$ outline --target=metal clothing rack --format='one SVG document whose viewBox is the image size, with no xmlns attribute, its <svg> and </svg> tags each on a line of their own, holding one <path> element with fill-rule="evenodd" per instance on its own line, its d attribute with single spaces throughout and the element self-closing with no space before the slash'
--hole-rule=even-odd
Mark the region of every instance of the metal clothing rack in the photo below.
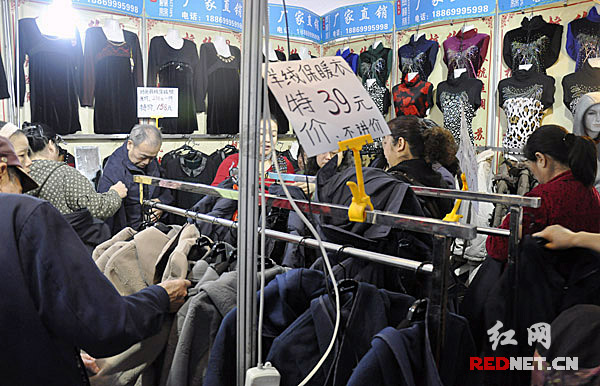
<svg viewBox="0 0 600 386">
<path fill-rule="evenodd" d="M 458 225 L 452 224 L 447 224 L 447 229 L 441 234 L 434 234 L 433 242 L 432 262 L 421 262 L 345 246 L 329 242 L 323 242 L 324 248 L 329 251 L 339 252 L 373 262 L 420 273 L 432 274 L 428 282 L 427 291 L 430 299 L 428 320 L 430 331 L 430 338 L 435 359 L 439 366 L 441 359 L 441 353 L 444 345 L 448 295 L 448 285 L 447 280 L 448 276 L 449 246 L 448 235 L 453 233 L 450 229 Z M 143 199 L 143 189 L 140 189 L 141 203 L 146 206 L 181 216 L 234 229 L 239 229 L 237 222 L 230 220 L 199 213 L 164 204 L 154 201 Z M 319 248 L 319 242 L 315 239 L 299 236 L 277 231 L 265 229 L 266 236 L 280 240 L 295 243 L 312 248 Z M 409 220 L 417 222 L 414 226 L 415 229 L 420 227 L 419 220 Z M 241 384 L 239 378 L 237 384 Z"/>
</svg>

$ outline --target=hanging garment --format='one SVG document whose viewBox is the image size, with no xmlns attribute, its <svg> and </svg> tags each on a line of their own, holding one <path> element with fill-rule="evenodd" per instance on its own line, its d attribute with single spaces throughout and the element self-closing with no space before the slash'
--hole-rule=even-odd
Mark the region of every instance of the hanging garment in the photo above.
<svg viewBox="0 0 600 386">
<path fill-rule="evenodd" d="M 217 170 L 222 161 L 220 152 L 214 152 L 209 156 L 201 152 L 192 149 L 185 152 L 177 149 L 168 153 L 162 158 L 161 167 L 163 172 L 164 178 L 181 181 L 210 185 L 216 175 Z M 205 195 L 196 193 L 174 190 L 173 193 L 173 205 L 185 209 L 189 209 Z M 186 218 L 180 216 L 175 216 L 174 220 L 178 223 L 183 224 Z"/>
<path fill-rule="evenodd" d="M 600 305 L 598 294 L 600 290 L 600 254 L 588 249 L 576 248 L 560 251 L 553 251 L 540 246 L 533 238 L 526 236 L 520 244 L 519 258 L 516 263 L 509 263 L 491 291 L 485 303 L 485 329 L 488 330 L 494 327 L 499 320 L 504 324 L 500 331 L 515 330 L 514 339 L 518 342 L 517 346 L 498 345 L 494 351 L 488 339 L 486 353 L 496 356 L 533 357 L 535 346 L 528 345 L 528 330 L 537 323 L 550 323 L 563 311 L 577 304 L 591 304 Z M 506 385 L 529 384 L 531 373 L 523 371 L 489 372 L 498 381 L 491 384 Z M 516 294 L 519 302 L 514 304 Z M 551 342 L 551 348 L 555 345 Z"/>
<path fill-rule="evenodd" d="M 458 79 L 450 78 L 446 81 L 442 82 L 438 85 L 436 103 L 443 115 L 444 121 L 444 127 L 451 132 L 454 137 L 457 144 L 460 144 L 461 122 L 462 117 L 461 112 L 464 111 L 465 118 L 470 139 L 473 144 L 474 140 L 472 125 L 472 121 L 475 115 L 476 110 L 481 106 L 481 93 L 484 83 L 476 79 L 470 79 L 467 73 L 463 73 Z"/>
<path fill-rule="evenodd" d="M 291 61 L 302 60 L 298 53 L 292 53 L 291 55 L 290 53 L 289 60 Z M 315 56 L 311 55 L 310 56 L 311 59 L 317 58 Z"/>
<path fill-rule="evenodd" d="M 586 60 L 590 58 L 596 58 L 600 57 L 600 16 L 596 8 L 592 7 L 589 11 L 586 17 L 574 20 L 568 24 L 566 50 L 569 55 L 576 63 L 575 71 L 578 71 Z"/>
<path fill-rule="evenodd" d="M 200 112 L 207 112 L 207 134 L 239 134 L 240 67 L 241 55 L 238 47 L 230 46 L 231 56 L 225 57 L 218 54 L 213 43 L 203 43 L 200 48 L 200 65 L 199 100 Z"/>
<path fill-rule="evenodd" d="M 169 87 L 178 88 L 178 118 L 165 118 L 159 119 L 159 126 L 164 134 L 188 134 L 197 130 L 197 121 L 196 112 L 203 112 L 202 96 L 199 91 L 201 86 L 200 79 L 202 74 L 196 44 L 186 38 L 181 49 L 174 49 L 168 44 L 163 36 L 156 36 L 151 39 L 148 57 L 148 72 L 147 87 Z"/>
<path fill-rule="evenodd" d="M 367 283 L 359 283 L 355 293 L 349 292 L 342 294 L 340 299 L 342 311 L 340 324 L 344 327 L 337 340 L 334 350 L 336 354 L 328 356 L 323 365 L 310 381 L 312 385 L 346 385 L 354 369 L 362 357 L 368 352 L 372 338 L 385 327 L 398 325 L 406 316 L 408 309 L 414 302 L 414 297 L 379 289 Z M 281 385 L 298 385 L 326 350 L 333 332 L 335 319 L 335 307 L 331 298 L 327 295 L 323 295 L 311 301 L 309 309 L 273 341 L 266 360 L 272 363 L 281 375 Z"/>
<path fill-rule="evenodd" d="M 369 85 L 367 81 L 363 81 L 363 85 L 367 91 L 367 92 L 383 116 L 387 115 L 388 112 L 391 105 L 391 96 L 389 91 L 387 87 L 379 85 L 376 81 Z"/>
<path fill-rule="evenodd" d="M 514 71 L 512 77 L 500 81 L 498 85 L 499 99 L 499 104 L 505 112 L 507 119 L 507 130 L 503 140 L 503 147 L 521 149 L 526 143 L 530 135 L 540 126 L 544 110 L 552 106 L 554 102 L 554 78 L 530 69 L 529 71 L 519 70 Z"/>
<path fill-rule="evenodd" d="M 8 85 L 7 81 L 4 67 L 3 62 L 1 56 L 0 57 L 0 99 L 5 99 L 10 97 L 10 95 L 8 91 Z"/>
<path fill-rule="evenodd" d="M 24 103 L 26 92 L 26 83 L 24 69 L 26 55 L 28 56 L 29 84 L 32 122 L 45 123 L 61 135 L 71 134 L 80 130 L 78 98 L 82 95 L 83 54 L 79 33 L 76 29 L 74 39 L 62 39 L 43 35 L 38 26 L 35 18 L 24 18 L 19 21 L 19 49 L 18 62 L 20 107 Z"/>
<path fill-rule="evenodd" d="M 361 53 L 359 57 L 359 62 L 358 75 L 363 79 L 363 84 L 368 79 L 376 79 L 377 83 L 382 87 L 385 86 L 391 71 L 393 59 L 393 50 L 386 48 L 380 43 L 377 48 L 369 47 L 369 49 Z"/>
<path fill-rule="evenodd" d="M 399 67 L 403 77 L 410 72 L 418 72 L 421 80 L 426 81 L 432 72 L 434 67 L 439 49 L 439 44 L 435 41 L 427 40 L 424 34 L 415 41 L 415 35 L 411 35 L 409 42 L 398 49 Z"/>
<path fill-rule="evenodd" d="M 100 272 L 76 234 L 59 212 L 47 202 L 24 195 L 0 194 L 0 232 L 3 236 L 0 255 L 3 265 L 0 275 L 0 284 L 4 299 L 0 303 L 1 340 L 4 346 L 0 353 L 3 385 L 81 385 L 87 383 L 87 377 L 81 366 L 78 349 L 82 349 L 96 358 L 114 355 L 141 340 L 158 333 L 169 309 L 169 297 L 163 288 L 151 286 L 130 296 L 122 297 Z M 45 358 L 38 362 L 31 358 Z"/>
<path fill-rule="evenodd" d="M 278 134 L 285 134 L 289 132 L 290 126 L 289 122 L 286 116 L 281 107 L 275 98 L 270 89 L 269 88 L 268 96 L 269 100 L 269 104 L 271 115 L 275 117 L 276 123 L 277 121 Z M 275 50 L 276 55 L 278 60 L 269 60 L 270 63 L 274 63 L 282 61 L 286 61 L 286 55 L 282 52 L 278 50 Z M 263 56 L 263 62 L 265 57 Z"/>
<path fill-rule="evenodd" d="M 454 78 L 454 70 L 462 68 L 466 69 L 468 78 L 477 78 L 478 72 L 484 63 L 488 48 L 490 36 L 486 34 L 478 33 L 475 28 L 464 33 L 460 31 L 453 36 L 447 39 L 443 42 L 444 54 L 444 61 L 448 67 L 448 79 Z"/>
<path fill-rule="evenodd" d="M 229 156 L 222 162 L 218 169 L 214 180 L 211 185 L 216 186 L 230 177 L 233 169 L 239 168 L 239 153 L 237 153 Z M 280 169 L 281 173 L 294 174 L 294 169 L 290 161 L 285 157 L 278 152 L 277 155 L 278 165 Z M 274 166 L 273 165 L 264 173 L 275 172 Z M 267 187 L 275 181 L 273 180 L 267 179 L 265 183 Z"/>
<path fill-rule="evenodd" d="M 310 307 L 311 300 L 320 296 L 325 292 L 325 279 L 323 273 L 319 271 L 306 269 L 294 269 L 284 274 L 278 275 L 265 287 L 264 296 L 263 347 L 263 359 L 268 354 L 274 339 L 281 334 L 299 317 Z M 237 334 L 236 327 L 237 309 L 233 309 L 224 318 L 213 343 L 209 358 L 207 371 L 204 380 L 204 386 L 236 386 L 236 362 L 231 360 L 237 347 L 236 338 Z"/>
<path fill-rule="evenodd" d="M 393 327 L 387 327 L 378 333 L 371 342 L 371 348 L 364 356 L 353 371 L 347 386 L 361 386 L 371 384 L 381 386 L 413 385 L 418 386 L 476 386 L 481 385 L 481 372 L 470 370 L 469 358 L 477 355 L 467 320 L 460 316 L 448 312 L 446 319 L 445 338 L 441 356 L 441 368 L 439 372 L 433 355 L 427 316 L 421 321 L 415 322 L 408 327 L 397 329 Z"/>
<path fill-rule="evenodd" d="M 524 17 L 521 23 L 521 27 L 507 32 L 504 38 L 503 49 L 503 57 L 507 66 L 514 72 L 519 69 L 519 65 L 532 64 L 531 70 L 545 74 L 547 68 L 551 66 L 557 61 L 561 47 L 561 42 L 563 29 L 562 25 L 546 23 L 543 19 L 541 15 L 530 18 Z"/>
<path fill-rule="evenodd" d="M 422 118 L 426 116 L 427 110 L 433 106 L 433 86 L 432 84 L 421 79 L 420 75 L 416 75 L 412 80 L 408 81 L 408 75 L 404 75 L 401 83 L 393 87 L 392 92 L 394 105 L 396 116 L 415 115 Z"/>
<path fill-rule="evenodd" d="M 103 134 L 122 133 L 129 133 L 132 127 L 138 123 L 137 112 L 137 87 L 143 87 L 143 64 L 138 36 L 134 33 L 127 31 L 123 31 L 125 42 L 115 42 L 109 41 L 101 27 L 91 27 L 86 31 L 83 76 L 83 87 L 82 106 L 94 107 L 94 132 Z"/>
<path fill-rule="evenodd" d="M 586 60 L 577 71 L 564 77 L 562 81 L 563 93 L 564 97 L 563 100 L 565 105 L 571 112 L 575 116 L 578 103 L 582 96 L 588 93 L 600 91 L 600 68 L 592 67 Z"/>
<path fill-rule="evenodd" d="M 358 72 L 358 69 L 359 55 L 358 55 L 354 53 L 348 48 L 342 52 L 339 48 L 334 55 L 343 57 L 346 62 L 348 63 L 352 70 L 356 73 Z"/>
</svg>

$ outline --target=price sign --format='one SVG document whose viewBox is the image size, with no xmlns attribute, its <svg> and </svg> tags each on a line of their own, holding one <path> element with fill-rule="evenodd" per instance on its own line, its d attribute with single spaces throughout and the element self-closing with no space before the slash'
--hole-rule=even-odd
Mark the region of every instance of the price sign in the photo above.
<svg viewBox="0 0 600 386">
<path fill-rule="evenodd" d="M 475 2 L 468 0 L 397 0 L 396 5 L 396 27 L 403 29 L 407 27 L 443 20 L 451 20 L 464 19 L 490 15 L 495 13 L 496 2 L 492 0 L 482 0 Z"/>
<path fill-rule="evenodd" d="M 178 88 L 172 88 L 140 87 L 138 87 L 137 90 L 138 114 L 138 118 L 154 118 L 158 117 L 162 118 L 173 117 L 178 117 Z"/>
<path fill-rule="evenodd" d="M 338 149 L 338 142 L 370 133 L 374 139 L 390 134 L 386 121 L 346 61 L 340 57 L 324 57 L 294 62 L 278 62 L 269 64 L 268 80 L 269 87 L 291 123 L 298 139 L 309 157 Z"/>
</svg>

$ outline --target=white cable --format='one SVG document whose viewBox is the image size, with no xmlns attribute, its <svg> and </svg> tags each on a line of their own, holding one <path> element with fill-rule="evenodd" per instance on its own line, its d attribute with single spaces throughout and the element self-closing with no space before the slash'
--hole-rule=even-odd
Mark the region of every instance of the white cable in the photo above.
<svg viewBox="0 0 600 386">
<path fill-rule="evenodd" d="M 288 190 L 281 173 L 277 159 L 277 155 L 274 148 L 271 154 L 273 164 L 277 172 L 279 180 L 287 198 L 292 207 L 317 241 L 329 275 L 331 279 L 335 296 L 336 317 L 333 334 L 330 342 L 325 352 L 315 366 L 298 386 L 305 386 L 321 367 L 331 352 L 335 343 L 339 328 L 341 318 L 340 301 L 337 283 L 328 256 L 318 232 L 298 207 Z M 267 81 L 268 67 L 268 59 L 264 59 L 263 82 L 264 80 L 263 101 L 264 109 L 268 114 L 264 118 L 267 123 L 268 133 L 271 139 L 271 144 L 275 143 L 271 128 L 271 123 L 268 99 L 268 85 Z M 265 44 L 268 44 L 269 37 L 268 20 L 268 13 L 266 9 L 266 1 L 263 1 L 265 20 L 264 27 L 265 39 Z M 259 339 L 262 334 L 259 330 Z"/>
</svg>

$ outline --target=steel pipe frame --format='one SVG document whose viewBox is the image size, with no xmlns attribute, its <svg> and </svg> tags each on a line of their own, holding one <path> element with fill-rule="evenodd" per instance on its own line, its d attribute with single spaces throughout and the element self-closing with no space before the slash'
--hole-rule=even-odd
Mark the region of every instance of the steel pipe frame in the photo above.
<svg viewBox="0 0 600 386">
<path fill-rule="evenodd" d="M 376 224 L 423 233 L 436 234 L 470 240 L 476 237 L 477 230 L 475 226 L 445 222 L 440 220 L 422 217 L 376 211 L 366 211 L 366 223 Z M 157 177 L 143 176 L 134 176 L 134 182 L 168 188 L 204 194 L 214 195 L 234 200 L 238 199 L 238 191 L 199 184 L 162 179 Z M 302 211 L 331 217 L 348 218 L 348 207 L 339 205 L 309 202 L 302 200 L 295 200 Z M 266 199 L 275 206 L 287 209 L 291 209 L 288 198 L 267 194 Z"/>
<path fill-rule="evenodd" d="M 409 270 L 429 273 L 433 273 L 433 265 L 429 263 L 424 264 L 421 262 L 359 249 L 358 248 L 348 247 L 329 242 L 322 243 L 327 251 L 338 252 L 343 249 L 343 253 L 350 256 L 362 258 L 370 261 L 395 267 Z M 224 226 L 229 228 L 238 229 L 238 224 L 234 221 L 195 212 L 148 200 L 144 200 L 144 205 L 181 216 L 194 219 L 213 224 Z M 267 229 L 265 234 L 269 237 L 317 249 L 319 246 L 317 239 L 308 238 L 277 231 Z"/>
</svg>

